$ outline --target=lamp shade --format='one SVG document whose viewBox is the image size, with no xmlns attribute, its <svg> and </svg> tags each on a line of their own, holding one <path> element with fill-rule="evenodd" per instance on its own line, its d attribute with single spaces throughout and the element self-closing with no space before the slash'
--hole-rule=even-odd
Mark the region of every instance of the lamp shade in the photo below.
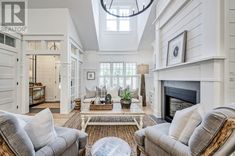
<svg viewBox="0 0 235 156">
<path fill-rule="evenodd" d="M 147 64 L 140 64 L 142 65 L 138 65 L 137 68 L 137 74 L 149 74 L 149 65 Z"/>
</svg>

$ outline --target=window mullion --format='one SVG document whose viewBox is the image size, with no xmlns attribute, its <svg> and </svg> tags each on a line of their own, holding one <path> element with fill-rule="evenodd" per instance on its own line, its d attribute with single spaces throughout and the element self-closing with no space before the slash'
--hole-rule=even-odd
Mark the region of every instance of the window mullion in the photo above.
<svg viewBox="0 0 235 156">
<path fill-rule="evenodd" d="M 113 85 L 113 63 L 110 63 L 110 71 L 111 69 L 110 74 L 111 74 L 110 77 L 110 87 L 114 86 Z"/>
<path fill-rule="evenodd" d="M 126 86 L 126 63 L 123 63 L 123 68 L 124 66 L 123 70 L 124 74 L 123 73 L 124 86 L 125 88 Z"/>
</svg>

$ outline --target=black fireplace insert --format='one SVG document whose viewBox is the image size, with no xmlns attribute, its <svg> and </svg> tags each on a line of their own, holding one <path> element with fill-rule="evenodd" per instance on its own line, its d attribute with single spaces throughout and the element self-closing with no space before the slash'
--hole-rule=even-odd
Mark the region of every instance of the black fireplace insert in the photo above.
<svg viewBox="0 0 235 156">
<path fill-rule="evenodd" d="M 177 88 L 168 87 L 164 87 L 165 102 L 164 103 L 164 114 L 163 118 L 168 122 L 170 122 L 172 121 L 174 116 L 176 112 L 177 111 L 190 107 L 196 104 L 197 104 L 197 91 L 183 89 Z"/>
</svg>

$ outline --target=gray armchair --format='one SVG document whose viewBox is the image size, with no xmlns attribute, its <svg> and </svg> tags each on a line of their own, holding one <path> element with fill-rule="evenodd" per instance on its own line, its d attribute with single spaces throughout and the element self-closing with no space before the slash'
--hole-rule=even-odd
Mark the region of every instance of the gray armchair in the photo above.
<svg viewBox="0 0 235 156">
<path fill-rule="evenodd" d="M 59 127 L 55 127 L 56 132 L 57 136 L 56 140 L 42 148 L 37 151 L 35 151 L 31 141 L 23 128 L 20 127 L 18 121 L 15 116 L 9 114 L 1 113 L 0 114 L 0 149 L 3 149 L 2 151 L 0 150 L 0 154 L 6 155 L 25 156 L 81 156 L 85 156 L 85 148 L 87 141 L 87 134 L 83 132 L 74 129 Z"/>
<path fill-rule="evenodd" d="M 229 105 L 231 106 L 218 108 L 206 114 L 201 123 L 194 131 L 187 145 L 173 139 L 168 135 L 170 123 L 166 123 L 160 124 L 140 130 L 135 133 L 135 138 L 137 145 L 137 154 L 138 156 L 142 153 L 149 156 L 197 156 L 202 154 L 209 146 L 214 138 L 219 133 L 221 129 L 228 119 L 235 119 L 235 105 Z M 232 154 L 235 150 L 235 131 L 232 131 L 232 133 L 225 143 L 220 146 L 215 152 L 212 156 L 228 156 Z"/>
</svg>

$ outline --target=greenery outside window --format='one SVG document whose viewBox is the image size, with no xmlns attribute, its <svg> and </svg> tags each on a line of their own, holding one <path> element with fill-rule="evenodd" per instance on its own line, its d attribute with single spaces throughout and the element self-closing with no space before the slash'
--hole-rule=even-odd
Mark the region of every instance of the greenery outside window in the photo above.
<svg viewBox="0 0 235 156">
<path fill-rule="evenodd" d="M 116 62 L 112 63 L 100 63 L 100 73 L 99 82 L 99 86 L 114 87 L 125 87 L 129 86 L 130 88 L 135 89 L 137 88 L 138 81 L 138 77 L 136 73 L 137 68 L 137 64 L 135 63 L 129 63 Z"/>
</svg>

